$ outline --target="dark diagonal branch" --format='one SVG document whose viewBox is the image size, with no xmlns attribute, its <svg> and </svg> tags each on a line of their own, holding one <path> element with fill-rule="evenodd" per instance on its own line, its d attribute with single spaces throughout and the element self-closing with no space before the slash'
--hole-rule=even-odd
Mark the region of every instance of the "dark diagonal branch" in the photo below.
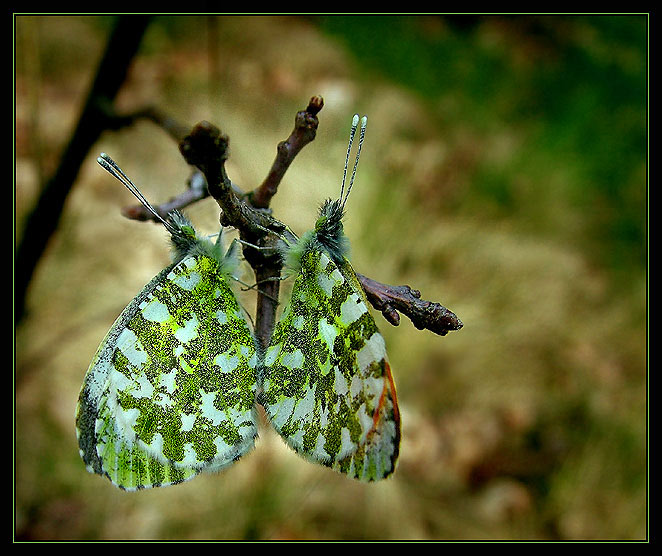
<svg viewBox="0 0 662 556">
<path fill-rule="evenodd" d="M 129 15 L 117 18 L 77 124 L 62 155 L 57 171 L 44 185 L 37 203 L 27 218 L 21 241 L 17 248 L 15 263 L 15 321 L 21 320 L 25 309 L 25 299 L 30 282 L 49 240 L 55 233 L 67 198 L 75 182 L 82 164 L 90 149 L 104 130 L 108 129 L 109 125 L 119 125 L 119 122 L 111 122 L 107 116 L 105 108 L 112 103 L 125 79 L 149 22 L 149 17 Z"/>
</svg>

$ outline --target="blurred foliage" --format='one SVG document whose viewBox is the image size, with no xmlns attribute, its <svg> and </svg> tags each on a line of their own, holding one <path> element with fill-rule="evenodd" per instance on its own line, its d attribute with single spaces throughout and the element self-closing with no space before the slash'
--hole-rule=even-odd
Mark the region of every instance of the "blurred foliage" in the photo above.
<svg viewBox="0 0 662 556">
<path fill-rule="evenodd" d="M 328 32 L 341 36 L 357 57 L 363 71 L 397 82 L 419 93 L 429 106 L 439 126 L 470 126 L 478 133 L 497 133 L 501 129 L 519 136 L 520 146 L 510 158 L 494 160 L 489 153 L 472 167 L 470 185 L 450 198 L 444 193 L 442 203 L 452 215 L 466 211 L 491 210 L 503 217 L 534 221 L 535 233 L 557 232 L 564 224 L 562 213 L 541 224 L 538 216 L 541 209 L 548 214 L 551 207 L 540 205 L 539 188 L 563 188 L 564 209 L 588 217 L 579 230 L 572 230 L 601 260 L 620 268 L 643 267 L 646 260 L 645 188 L 640 187 L 645 176 L 647 77 L 647 20 L 644 16 L 502 17 L 326 17 L 321 26 Z M 511 177 L 516 176 L 539 185 L 526 190 Z"/>
<path fill-rule="evenodd" d="M 231 136 L 231 180 L 248 190 L 261 182 L 274 157 L 276 144 L 290 133 L 295 113 L 316 93 L 325 98 L 317 139 L 297 157 L 273 202 L 274 213 L 299 233 L 310 226 L 320 201 L 337 193 L 350 117 L 356 112 L 369 114 L 368 133 L 346 220 L 356 270 L 390 284 L 406 283 L 458 313 L 466 327 L 443 338 L 415 330 L 406 320 L 396 329 L 377 319 L 386 338 L 401 405 L 404 431 L 399 468 L 391 480 L 366 486 L 301 460 L 265 425 L 255 451 L 227 471 L 169 489 L 127 494 L 85 471 L 77 452 L 73 419 L 78 390 L 94 350 L 120 310 L 167 261 L 163 229 L 122 219 L 119 207 L 131 202 L 127 193 L 96 167 L 92 152 L 30 290 L 29 315 L 16 330 L 15 433 L 15 527 L 18 540 L 109 539 L 546 539 L 644 539 L 647 534 L 647 69 L 648 20 L 642 16 L 386 16 L 244 17 L 160 16 L 153 20 L 117 105 L 123 110 L 154 103 L 184 122 L 213 121 Z M 74 125 L 111 25 L 108 17 L 49 16 L 16 18 L 16 237 L 44 177 L 52 171 Z M 163 201 L 183 188 L 189 173 L 171 140 L 149 123 L 103 136 L 97 149 L 111 153 L 151 200 Z M 211 201 L 187 211 L 202 230 L 215 231 L 219 214 Z"/>
</svg>

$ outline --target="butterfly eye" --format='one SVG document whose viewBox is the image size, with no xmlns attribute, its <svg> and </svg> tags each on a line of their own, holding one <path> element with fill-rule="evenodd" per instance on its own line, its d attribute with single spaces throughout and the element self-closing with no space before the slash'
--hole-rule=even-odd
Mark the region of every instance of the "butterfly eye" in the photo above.
<svg viewBox="0 0 662 556">
<path fill-rule="evenodd" d="M 315 232 L 318 233 L 324 230 L 326 224 L 329 218 L 325 215 L 321 215 L 317 220 L 315 224 Z"/>
<path fill-rule="evenodd" d="M 192 226 L 188 225 L 185 225 L 181 227 L 181 229 L 182 233 L 189 239 L 195 240 L 194 239 L 196 238 L 196 234 L 195 230 Z"/>
</svg>

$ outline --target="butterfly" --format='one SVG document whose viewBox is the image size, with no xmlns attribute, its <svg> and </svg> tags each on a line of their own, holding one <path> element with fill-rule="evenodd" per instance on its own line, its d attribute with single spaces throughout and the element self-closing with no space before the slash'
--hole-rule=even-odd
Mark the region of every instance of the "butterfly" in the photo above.
<svg viewBox="0 0 662 556">
<path fill-rule="evenodd" d="M 98 163 L 125 185 L 155 217 L 161 221 L 169 233 L 173 252 L 172 263 L 153 278 L 122 312 L 101 343 L 85 376 L 76 411 L 76 429 L 80 454 L 89 471 L 108 477 L 112 483 L 126 491 L 176 484 L 190 479 L 202 471 L 216 471 L 227 467 L 253 447 L 257 433 L 257 415 L 255 407 L 257 354 L 253 332 L 230 286 L 239 263 L 238 244 L 233 241 L 227 252 L 223 252 L 220 233 L 216 243 L 200 236 L 186 217 L 176 210 L 163 219 L 108 154 L 101 154 Z"/>
<path fill-rule="evenodd" d="M 315 226 L 295 241 L 285 239 L 282 250 L 286 268 L 295 277 L 290 300 L 277 323 L 263 361 L 258 399 L 275 429 L 295 451 L 306 458 L 363 481 L 381 480 L 394 471 L 399 452 L 401 429 L 396 390 L 383 339 L 369 310 L 366 296 L 348 259 L 349 241 L 343 231 L 342 221 L 346 202 L 353 184 L 367 123 L 367 117 L 361 118 L 359 143 L 352 175 L 345 194 L 344 190 L 350 153 L 360 117 L 354 115 L 339 199 L 325 201 L 320 208 Z"/>
<path fill-rule="evenodd" d="M 359 145 L 349 186 L 344 194 L 349 156 L 360 118 L 353 119 L 339 199 L 324 202 L 314 228 L 293 241 L 286 240 L 281 250 L 288 273 L 296 274 L 290 300 L 277 324 L 268 347 L 262 354 L 247 319 L 231 288 L 239 262 L 237 240 L 223 253 L 220 233 L 215 243 L 198 235 L 190 221 L 176 210 L 163 219 L 109 155 L 101 154 L 97 162 L 127 187 L 170 233 L 173 262 L 152 279 L 121 313 L 101 343 L 86 374 L 77 405 L 76 428 L 80 454 L 89 471 L 107 477 L 124 491 L 178 484 L 204 471 L 218 471 L 228 466 L 253 448 L 257 434 L 257 403 L 261 403 L 273 427 L 298 454 L 362 481 L 382 480 L 394 471 L 400 444 L 400 417 L 394 383 L 383 339 L 369 311 L 365 294 L 348 260 L 349 242 L 342 229 L 344 208 L 355 178 L 367 120 L 362 118 Z"/>
</svg>

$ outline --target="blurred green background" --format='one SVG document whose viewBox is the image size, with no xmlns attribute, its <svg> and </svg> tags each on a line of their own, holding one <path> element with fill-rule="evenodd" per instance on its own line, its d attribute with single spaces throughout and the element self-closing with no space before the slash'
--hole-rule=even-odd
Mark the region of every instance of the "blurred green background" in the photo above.
<svg viewBox="0 0 662 556">
<path fill-rule="evenodd" d="M 414 329 L 406 318 L 395 328 L 375 314 L 387 342 L 401 405 L 403 434 L 399 467 L 391 480 L 363 485 L 299 458 L 265 425 L 255 450 L 227 471 L 170 488 L 129 494 L 86 472 L 78 454 L 73 419 L 78 390 L 97 345 L 125 304 L 169 261 L 165 231 L 158 226 L 125 220 L 119 211 L 134 200 L 94 162 L 99 151 L 109 152 L 153 202 L 163 202 L 183 189 L 190 172 L 171 138 L 147 121 L 102 136 L 86 162 L 28 292 L 27 315 L 15 328 L 15 535 L 17 540 L 104 539 L 441 539 L 643 539 L 647 537 L 647 18 L 643 16 L 263 16 L 158 16 L 152 20 L 116 105 L 126 111 L 152 103 L 189 126 L 205 118 L 222 128 L 231 138 L 230 179 L 248 191 L 261 183 L 273 160 L 277 143 L 289 136 L 295 115 L 314 94 L 325 98 L 317 139 L 303 150 L 290 168 L 272 205 L 276 216 L 300 233 L 312 224 L 319 202 L 338 193 L 350 120 L 355 111 L 369 116 L 366 141 L 346 220 L 356 270 L 388 284 L 408 284 L 457 313 L 465 327 L 444 337 Z M 113 22 L 113 17 L 19 16 L 15 18 L 16 240 L 45 178 L 52 173 L 75 125 Z M 218 207 L 209 199 L 187 210 L 193 221 L 208 234 L 217 231 Z"/>
</svg>

